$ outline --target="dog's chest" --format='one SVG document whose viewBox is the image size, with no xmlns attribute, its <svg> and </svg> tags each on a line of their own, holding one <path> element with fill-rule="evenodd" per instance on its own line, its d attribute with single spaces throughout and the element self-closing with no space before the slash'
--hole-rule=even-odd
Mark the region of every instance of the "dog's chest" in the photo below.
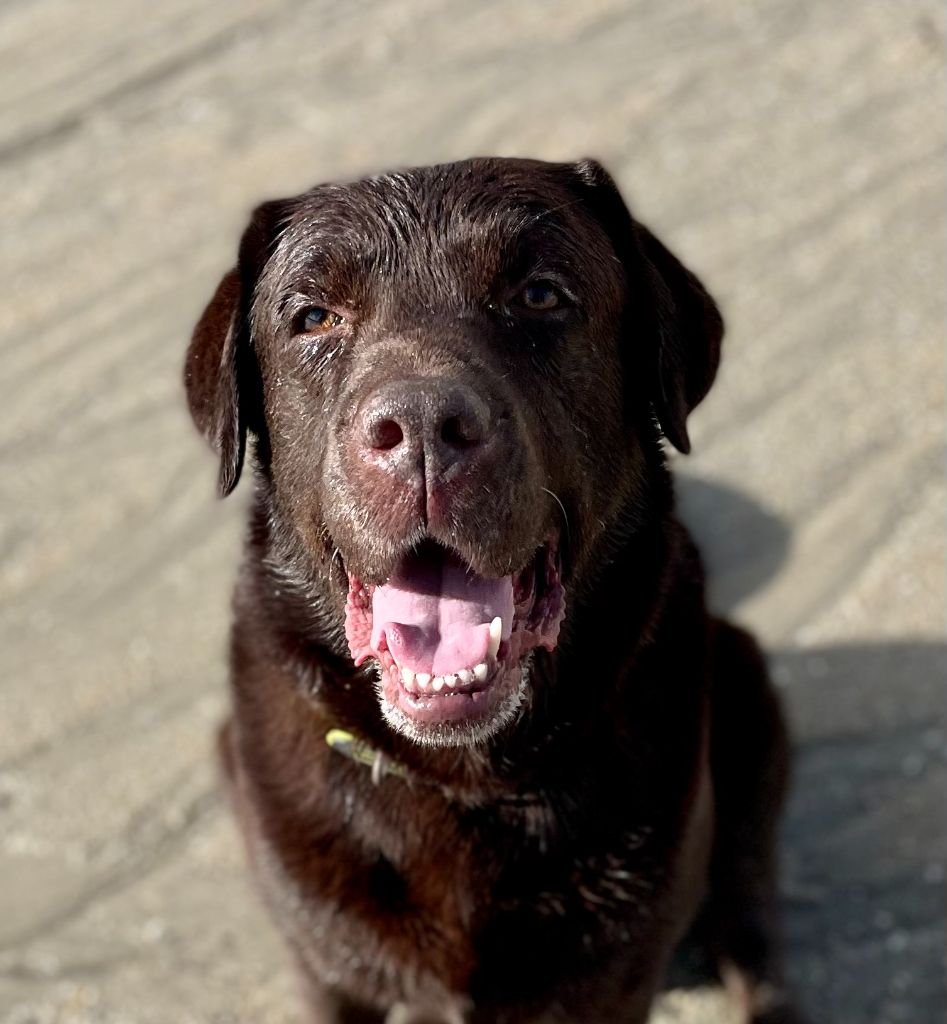
<svg viewBox="0 0 947 1024">
<path fill-rule="evenodd" d="M 523 970 L 524 950 L 534 963 L 557 964 L 563 973 L 594 952 L 600 958 L 609 946 L 631 943 L 643 890 L 640 857 L 641 837 L 615 832 L 609 850 L 567 840 L 556 813 L 540 802 L 528 801 L 485 811 L 446 812 L 413 818 L 410 829 L 377 830 L 372 844 L 361 830 L 367 822 L 354 820 L 307 857 L 300 872 L 271 850 L 259 864 L 271 906 L 312 970 L 330 984 L 357 990 L 366 985 L 394 1000 L 485 990 L 511 992 L 534 983 Z M 396 805 L 406 796 L 398 791 L 387 807 L 396 822 L 401 816 Z"/>
</svg>

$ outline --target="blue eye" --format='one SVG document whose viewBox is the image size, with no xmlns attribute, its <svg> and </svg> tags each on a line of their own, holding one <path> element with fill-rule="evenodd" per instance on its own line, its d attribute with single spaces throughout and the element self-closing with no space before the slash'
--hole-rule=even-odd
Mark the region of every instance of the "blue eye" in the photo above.
<svg viewBox="0 0 947 1024">
<path fill-rule="evenodd" d="M 518 297 L 521 304 L 528 309 L 536 311 L 549 311 L 559 308 L 563 303 L 563 297 L 560 291 L 548 280 L 538 280 L 530 282 L 523 288 Z"/>
<path fill-rule="evenodd" d="M 320 333 L 328 331 L 342 323 L 343 319 L 340 315 L 322 307 L 313 307 L 306 311 L 302 321 L 302 328 L 305 332 L 314 333 Z"/>
</svg>

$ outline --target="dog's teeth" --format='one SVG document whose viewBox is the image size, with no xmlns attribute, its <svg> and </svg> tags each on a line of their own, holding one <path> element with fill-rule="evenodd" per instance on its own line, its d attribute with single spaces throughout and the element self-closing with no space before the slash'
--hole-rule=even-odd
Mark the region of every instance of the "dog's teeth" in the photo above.
<svg viewBox="0 0 947 1024">
<path fill-rule="evenodd" d="M 452 689 L 456 687 L 458 679 L 457 675 L 452 674 L 444 676 L 444 682 L 448 687 Z"/>
<path fill-rule="evenodd" d="M 482 682 L 486 680 L 488 669 L 486 663 L 482 662 L 474 667 L 473 674 L 477 681 Z"/>
<path fill-rule="evenodd" d="M 439 692 L 443 687 L 445 682 L 444 677 L 440 676 L 434 676 L 431 680 L 431 686 L 435 692 Z"/>
<path fill-rule="evenodd" d="M 401 675 L 403 683 L 406 689 L 413 691 L 416 689 L 415 684 L 415 673 L 411 669 L 404 667 L 401 670 Z"/>
<path fill-rule="evenodd" d="M 472 671 L 468 669 L 465 669 L 458 672 L 458 677 L 463 684 L 468 684 L 473 681 L 474 676 Z"/>
<path fill-rule="evenodd" d="M 497 616 L 491 621 L 489 629 L 489 634 L 488 657 L 492 659 L 496 659 L 501 641 L 502 621 L 501 617 Z"/>
<path fill-rule="evenodd" d="M 418 686 L 423 689 L 427 689 L 431 680 L 431 675 L 427 673 L 417 673 L 415 678 Z"/>
</svg>

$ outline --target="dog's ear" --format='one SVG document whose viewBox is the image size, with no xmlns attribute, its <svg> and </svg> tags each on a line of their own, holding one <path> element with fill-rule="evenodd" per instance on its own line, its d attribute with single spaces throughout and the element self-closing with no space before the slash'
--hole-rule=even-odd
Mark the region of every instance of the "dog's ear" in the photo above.
<svg viewBox="0 0 947 1024">
<path fill-rule="evenodd" d="M 185 360 L 184 379 L 190 413 L 196 425 L 220 456 L 219 491 L 222 497 L 228 495 L 238 483 L 243 463 L 248 429 L 260 429 L 253 412 L 258 406 L 258 368 L 253 354 L 251 334 L 251 309 L 257 280 L 279 236 L 285 218 L 286 204 L 280 200 L 262 204 L 254 212 L 239 245 L 237 266 L 225 274 L 195 327 Z"/>
<path fill-rule="evenodd" d="M 667 439 L 682 453 L 690 452 L 690 442 L 686 425 L 687 417 L 709 390 L 717 371 L 724 326 L 718 307 L 696 276 L 684 267 L 652 233 L 632 217 L 610 175 L 594 160 L 583 160 L 574 166 L 585 189 L 587 202 L 609 236 L 626 271 L 631 300 L 629 328 L 639 331 L 645 325 L 651 348 L 645 355 L 650 383 L 650 395 L 656 417 Z"/>
</svg>

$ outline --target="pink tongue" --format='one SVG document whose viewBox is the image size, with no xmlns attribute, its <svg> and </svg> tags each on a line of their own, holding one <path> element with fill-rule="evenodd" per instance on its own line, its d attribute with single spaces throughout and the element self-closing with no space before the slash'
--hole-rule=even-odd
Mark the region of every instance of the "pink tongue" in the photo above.
<svg viewBox="0 0 947 1024">
<path fill-rule="evenodd" d="M 371 644 L 376 651 L 381 649 L 382 638 L 398 666 L 433 675 L 453 674 L 487 660 L 490 622 L 499 615 L 502 621 L 501 638 L 505 640 L 511 635 L 514 609 L 512 577 L 493 579 L 475 575 L 451 557 L 434 560 L 411 559 L 387 584 L 375 588 L 372 599 L 373 621 Z"/>
</svg>

